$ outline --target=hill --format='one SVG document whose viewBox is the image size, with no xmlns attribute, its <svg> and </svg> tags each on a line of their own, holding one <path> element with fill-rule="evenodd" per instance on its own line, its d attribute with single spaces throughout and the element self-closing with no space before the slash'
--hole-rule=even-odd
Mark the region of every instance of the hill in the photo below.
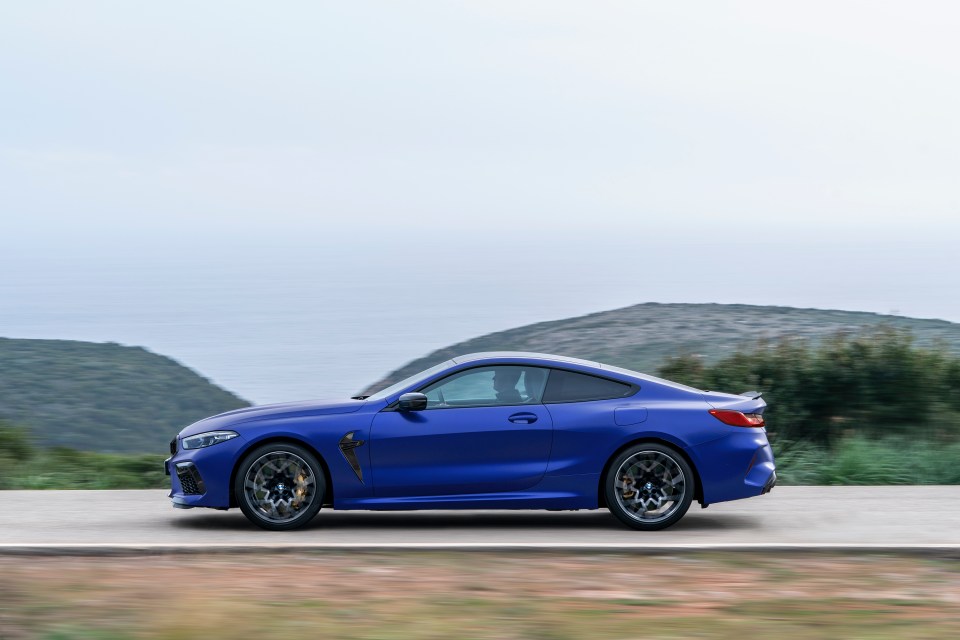
<svg viewBox="0 0 960 640">
<path fill-rule="evenodd" d="M 883 325 L 911 331 L 918 345 L 930 346 L 940 344 L 952 353 L 960 355 L 960 324 L 939 320 L 919 319 L 863 312 L 767 306 L 710 304 L 670 304 L 646 303 L 629 307 L 566 319 L 532 324 L 467 340 L 433 352 L 392 372 L 364 392 L 369 393 L 450 358 L 472 352 L 506 350 L 533 351 L 590 359 L 654 374 L 668 356 L 698 354 L 707 362 L 714 362 L 762 339 L 775 339 L 789 336 L 815 340 L 840 332 L 855 332 Z"/>
<path fill-rule="evenodd" d="M 138 347 L 123 346 L 113 343 L 93 343 L 74 341 L 0 338 L 0 418 L 27 428 L 37 444 L 106 452 L 165 452 L 172 436 L 183 427 L 203 417 L 244 406 L 248 403 L 173 360 Z"/>
</svg>

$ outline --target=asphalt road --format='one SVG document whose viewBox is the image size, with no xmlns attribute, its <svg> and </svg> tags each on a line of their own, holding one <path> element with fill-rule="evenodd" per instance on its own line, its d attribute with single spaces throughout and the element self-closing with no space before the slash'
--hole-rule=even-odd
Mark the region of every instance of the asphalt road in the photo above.
<svg viewBox="0 0 960 640">
<path fill-rule="evenodd" d="M 87 553 L 140 550 L 148 551 L 193 550 L 384 548 L 483 548 L 622 549 L 651 552 L 678 549 L 875 549 L 960 550 L 960 486 L 929 486 L 925 487 L 778 487 L 764 497 L 712 505 L 704 511 L 695 503 L 682 521 L 667 531 L 644 533 L 627 530 L 605 510 L 570 512 L 501 511 L 345 512 L 324 510 L 303 530 L 282 533 L 266 532 L 251 525 L 238 509 L 222 512 L 203 509 L 174 510 L 163 491 L 0 491 L 0 553 L 40 552 Z"/>
</svg>

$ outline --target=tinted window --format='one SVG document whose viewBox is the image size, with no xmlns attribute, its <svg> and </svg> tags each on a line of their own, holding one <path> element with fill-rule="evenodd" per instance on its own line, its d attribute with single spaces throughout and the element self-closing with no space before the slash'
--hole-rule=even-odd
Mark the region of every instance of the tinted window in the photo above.
<svg viewBox="0 0 960 640">
<path fill-rule="evenodd" d="M 477 368 L 458 373 L 432 384 L 421 390 L 428 398 L 428 409 L 441 408 L 527 404 L 539 403 L 547 379 L 546 370 L 537 367 L 509 366 L 503 365 Z"/>
<path fill-rule="evenodd" d="M 561 370 L 551 370 L 542 400 L 545 403 L 575 402 L 619 398 L 629 396 L 636 390 L 632 385 L 590 375 Z"/>
</svg>

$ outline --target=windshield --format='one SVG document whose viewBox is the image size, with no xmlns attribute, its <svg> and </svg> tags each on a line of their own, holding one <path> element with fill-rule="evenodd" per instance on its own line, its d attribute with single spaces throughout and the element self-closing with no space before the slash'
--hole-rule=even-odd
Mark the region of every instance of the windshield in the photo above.
<svg viewBox="0 0 960 640">
<path fill-rule="evenodd" d="M 415 384 L 417 381 L 424 380 L 454 364 L 453 360 L 448 360 L 411 376 L 375 393 L 367 398 L 368 401 L 375 401 L 382 400 L 396 392 Z"/>
</svg>

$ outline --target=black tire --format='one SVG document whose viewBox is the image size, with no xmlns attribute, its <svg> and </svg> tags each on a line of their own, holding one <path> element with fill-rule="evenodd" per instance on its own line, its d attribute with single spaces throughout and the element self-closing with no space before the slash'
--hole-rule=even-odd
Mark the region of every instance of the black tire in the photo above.
<svg viewBox="0 0 960 640">
<path fill-rule="evenodd" d="M 258 447 L 247 454 L 238 468 L 234 484 L 234 494 L 241 510 L 250 521 L 266 530 L 279 531 L 295 529 L 306 525 L 319 511 L 323 503 L 327 490 L 324 472 L 316 456 L 302 446 L 280 442 Z"/>
<path fill-rule="evenodd" d="M 604 489 L 607 507 L 622 523 L 634 529 L 647 531 L 662 530 L 676 523 L 687 512 L 695 493 L 695 475 L 683 456 L 670 447 L 653 443 L 640 444 L 628 448 L 613 459 L 604 478 Z M 659 508 L 650 510 L 644 507 L 655 505 Z"/>
</svg>

